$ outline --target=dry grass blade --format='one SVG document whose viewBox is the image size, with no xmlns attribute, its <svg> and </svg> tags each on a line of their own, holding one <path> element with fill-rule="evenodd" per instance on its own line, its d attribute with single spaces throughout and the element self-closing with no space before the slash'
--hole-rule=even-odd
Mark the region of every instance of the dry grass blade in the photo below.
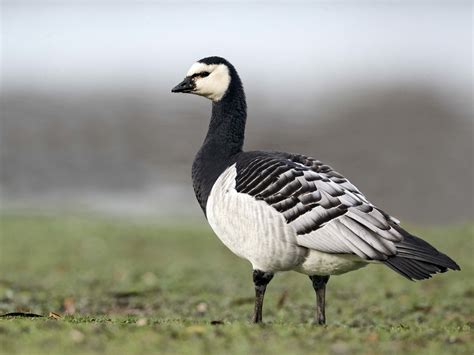
<svg viewBox="0 0 474 355">
<path fill-rule="evenodd" d="M 59 314 L 54 312 L 49 312 L 49 313 L 48 317 L 54 319 L 60 319 L 63 317 Z"/>
</svg>

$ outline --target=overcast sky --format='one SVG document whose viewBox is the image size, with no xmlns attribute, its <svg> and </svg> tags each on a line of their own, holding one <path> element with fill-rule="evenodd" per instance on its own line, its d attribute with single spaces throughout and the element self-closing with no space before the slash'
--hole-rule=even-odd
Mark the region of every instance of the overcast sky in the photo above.
<svg viewBox="0 0 474 355">
<path fill-rule="evenodd" d="M 65 87 L 107 85 L 169 86 L 182 77 L 194 60 L 210 55 L 220 55 L 226 57 L 237 66 L 245 83 L 257 83 L 275 90 L 283 83 L 323 88 L 362 80 L 377 82 L 400 80 L 409 81 L 426 81 L 456 95 L 470 95 L 472 79 L 472 7 L 470 1 L 418 2 L 407 1 L 363 2 L 358 1 L 309 3 L 305 2 L 278 3 L 224 2 L 140 1 L 30 1 L 4 1 L 2 21 L 3 31 L 2 73 L 4 88 L 15 86 Z"/>
</svg>

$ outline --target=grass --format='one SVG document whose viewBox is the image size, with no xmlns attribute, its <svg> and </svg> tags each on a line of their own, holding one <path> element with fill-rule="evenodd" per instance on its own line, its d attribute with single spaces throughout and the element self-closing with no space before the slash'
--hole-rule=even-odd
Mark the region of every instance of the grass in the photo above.
<svg viewBox="0 0 474 355">
<path fill-rule="evenodd" d="M 328 285 L 328 325 L 324 327 L 312 326 L 314 294 L 307 276 L 291 272 L 277 275 L 269 285 L 264 310 L 264 325 L 256 326 L 249 323 L 253 305 L 253 293 L 250 265 L 231 254 L 215 237 L 206 225 L 153 224 L 111 219 L 55 216 L 42 217 L 2 215 L 0 229 L 0 313 L 29 312 L 45 316 L 36 318 L 0 317 L 0 354 L 75 354 L 84 353 L 137 354 L 157 353 L 172 354 L 212 353 L 253 354 L 317 353 L 322 354 L 369 354 L 392 353 L 421 354 L 474 354 L 472 330 L 474 302 L 473 269 L 473 227 L 468 225 L 448 228 L 422 228 L 414 231 L 453 257 L 462 267 L 462 272 L 450 272 L 423 282 L 409 282 L 385 267 L 374 265 L 342 276 L 332 277 Z M 48 317 L 49 312 L 59 313 L 60 319 Z"/>
</svg>

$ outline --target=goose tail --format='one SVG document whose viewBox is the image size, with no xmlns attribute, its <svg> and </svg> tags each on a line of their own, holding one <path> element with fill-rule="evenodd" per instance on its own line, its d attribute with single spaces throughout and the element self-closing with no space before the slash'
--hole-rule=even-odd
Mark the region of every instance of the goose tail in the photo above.
<svg viewBox="0 0 474 355">
<path fill-rule="evenodd" d="M 404 238 L 401 242 L 396 243 L 397 255 L 387 259 L 383 262 L 393 270 L 410 280 L 421 280 L 431 278 L 433 274 L 443 273 L 449 270 L 460 270 L 459 265 L 447 255 L 442 253 L 425 241 L 409 233 L 397 225 L 393 225 Z"/>
</svg>

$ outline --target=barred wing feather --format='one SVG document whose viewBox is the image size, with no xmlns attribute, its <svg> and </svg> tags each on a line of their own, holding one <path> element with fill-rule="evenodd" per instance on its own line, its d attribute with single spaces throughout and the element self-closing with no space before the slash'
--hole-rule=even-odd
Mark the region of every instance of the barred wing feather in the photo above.
<svg viewBox="0 0 474 355">
<path fill-rule="evenodd" d="M 298 244 L 304 247 L 330 253 L 342 253 L 355 254 L 364 259 L 371 260 L 385 260 L 397 253 L 395 243 L 404 239 L 395 227 L 398 221 L 383 212 L 370 203 L 362 193 L 344 177 L 319 161 L 309 157 L 285 153 L 256 153 L 249 153 L 237 163 L 236 191 L 253 196 L 256 200 L 263 200 L 283 215 L 287 223 L 293 227 L 297 235 Z"/>
</svg>

